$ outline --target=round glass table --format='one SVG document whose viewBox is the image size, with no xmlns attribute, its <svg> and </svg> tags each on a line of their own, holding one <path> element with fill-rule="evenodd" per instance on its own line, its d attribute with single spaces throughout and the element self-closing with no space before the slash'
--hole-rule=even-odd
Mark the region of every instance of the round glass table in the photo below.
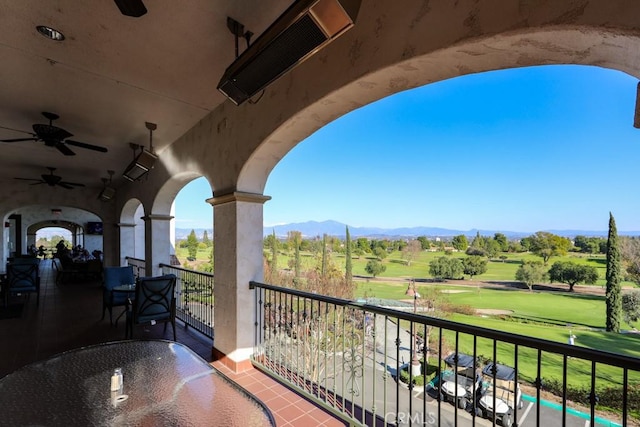
<svg viewBox="0 0 640 427">
<path fill-rule="evenodd" d="M 275 426 L 274 418 L 264 404 L 231 381 L 186 346 L 172 341 L 156 340 L 132 340 L 101 344 L 65 352 L 49 359 L 28 365 L 0 379 L 0 415 L 3 425 L 77 426 Z M 121 368 L 123 379 L 121 388 L 111 391 L 112 375 L 116 368 Z"/>
</svg>

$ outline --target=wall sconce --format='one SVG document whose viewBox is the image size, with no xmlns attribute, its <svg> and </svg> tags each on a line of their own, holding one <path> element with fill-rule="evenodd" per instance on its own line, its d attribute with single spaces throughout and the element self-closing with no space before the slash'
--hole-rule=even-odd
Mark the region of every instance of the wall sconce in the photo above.
<svg viewBox="0 0 640 427">
<path fill-rule="evenodd" d="M 152 133 L 157 127 L 157 125 L 152 123 L 146 122 L 146 126 L 150 133 L 150 150 L 143 149 L 144 147 L 133 144 L 129 144 L 134 151 L 134 159 L 127 167 L 123 173 L 123 178 L 124 178 L 132 182 L 138 180 L 152 169 L 158 157 L 153 151 L 152 138 Z M 142 150 L 136 157 L 135 153 L 139 146 Z"/>
<path fill-rule="evenodd" d="M 62 210 L 58 208 L 53 208 L 52 210 L 51 208 L 51 213 L 56 216 L 60 216 L 62 212 Z"/>
<path fill-rule="evenodd" d="M 97 199 L 104 201 L 109 201 L 115 196 L 116 192 L 115 188 L 109 186 L 107 185 L 111 183 L 114 172 L 113 170 L 108 170 L 109 178 L 102 178 L 103 188 L 99 194 Z"/>
</svg>

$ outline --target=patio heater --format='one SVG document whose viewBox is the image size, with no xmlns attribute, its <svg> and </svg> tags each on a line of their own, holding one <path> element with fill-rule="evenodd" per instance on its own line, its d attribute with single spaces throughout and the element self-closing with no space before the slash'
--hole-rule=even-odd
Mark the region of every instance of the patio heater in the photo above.
<svg viewBox="0 0 640 427">
<path fill-rule="evenodd" d="M 411 333 L 413 341 L 413 348 L 411 364 L 411 377 L 417 376 L 422 374 L 421 369 L 421 364 L 418 357 L 417 350 L 417 335 L 415 329 L 414 322 L 411 322 Z M 417 300 L 420 296 L 416 289 L 414 279 L 410 279 L 409 285 L 405 294 L 408 296 L 413 297 L 413 313 L 416 314 L 417 312 Z"/>
</svg>

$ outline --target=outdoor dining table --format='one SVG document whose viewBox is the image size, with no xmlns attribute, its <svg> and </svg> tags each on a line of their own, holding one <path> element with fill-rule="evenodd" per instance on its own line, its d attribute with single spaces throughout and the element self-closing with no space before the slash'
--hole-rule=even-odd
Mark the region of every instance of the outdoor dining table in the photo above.
<svg viewBox="0 0 640 427">
<path fill-rule="evenodd" d="M 46 426 L 275 426 L 274 418 L 264 404 L 231 381 L 186 346 L 176 342 L 161 340 L 132 340 L 95 345 L 65 352 L 46 360 L 30 364 L 0 379 L 0 424 L 15 426 L 31 425 Z M 116 368 L 122 368 L 122 387 L 112 391 L 112 375 Z"/>
</svg>

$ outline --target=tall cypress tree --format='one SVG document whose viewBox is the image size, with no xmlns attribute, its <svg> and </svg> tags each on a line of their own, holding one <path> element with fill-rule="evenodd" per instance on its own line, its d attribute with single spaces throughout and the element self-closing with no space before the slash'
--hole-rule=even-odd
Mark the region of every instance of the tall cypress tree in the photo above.
<svg viewBox="0 0 640 427">
<path fill-rule="evenodd" d="M 301 235 L 300 231 L 295 233 L 294 238 L 294 270 L 295 278 L 299 280 L 301 273 L 301 262 L 300 255 Z"/>
<path fill-rule="evenodd" d="M 277 273 L 277 265 L 278 265 L 277 261 L 278 249 L 277 251 L 278 242 L 276 237 L 275 230 L 273 230 L 272 233 L 272 245 L 271 250 L 272 254 L 271 259 L 271 263 L 272 277 L 275 278 Z"/>
<path fill-rule="evenodd" d="M 606 261 L 606 330 L 612 332 L 620 332 L 620 327 L 622 310 L 621 307 L 622 303 L 621 298 L 621 256 L 618 242 L 617 229 L 613 215 L 610 212 L 609 228 L 607 244 Z"/>
<path fill-rule="evenodd" d="M 327 251 L 327 234 L 323 235 L 322 247 L 322 251 L 321 270 L 321 278 L 325 278 L 327 274 L 327 266 L 328 262 L 327 257 L 328 256 Z"/>
<path fill-rule="evenodd" d="M 352 262 L 351 245 L 351 241 L 350 234 L 348 226 L 346 228 L 346 253 L 345 274 L 345 278 L 348 284 L 351 284 L 353 276 L 352 273 Z"/>
</svg>

